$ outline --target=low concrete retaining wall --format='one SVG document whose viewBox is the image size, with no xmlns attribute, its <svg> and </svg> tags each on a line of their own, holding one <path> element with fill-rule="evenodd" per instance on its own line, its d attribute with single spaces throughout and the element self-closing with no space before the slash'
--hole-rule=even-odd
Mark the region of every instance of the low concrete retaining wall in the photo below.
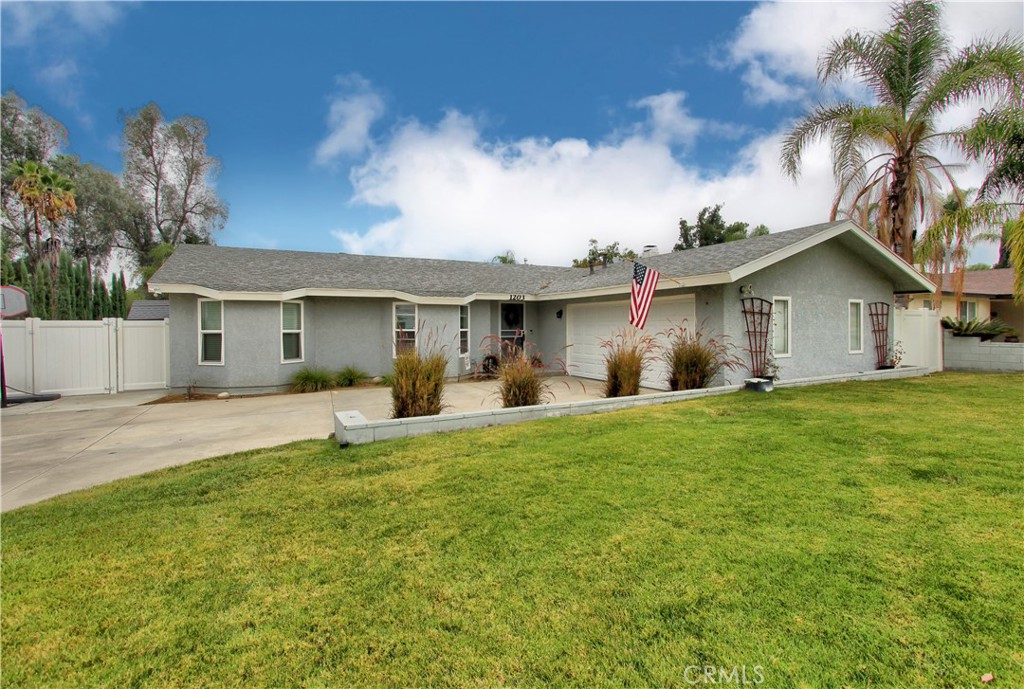
<svg viewBox="0 0 1024 689">
<path fill-rule="evenodd" d="M 663 404 L 736 392 L 743 388 L 739 384 L 712 388 L 648 394 L 638 396 L 541 405 L 379 421 L 368 421 L 357 411 L 335 412 L 335 436 L 341 446 L 354 445 L 441 432 L 496 426 L 546 418 L 589 414 Z M 883 380 L 927 375 L 928 371 L 926 367 L 905 367 L 897 369 L 789 380 L 776 382 L 777 387 L 800 386 L 860 380 Z"/>
<path fill-rule="evenodd" d="M 1024 343 L 984 342 L 978 337 L 955 337 L 948 331 L 944 332 L 944 367 L 948 370 L 1001 371 L 1024 371 Z"/>
</svg>

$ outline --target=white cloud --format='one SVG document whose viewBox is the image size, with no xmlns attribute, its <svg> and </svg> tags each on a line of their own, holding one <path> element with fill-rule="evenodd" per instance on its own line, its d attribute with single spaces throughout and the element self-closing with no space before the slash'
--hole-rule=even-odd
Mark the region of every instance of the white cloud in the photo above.
<svg viewBox="0 0 1024 689">
<path fill-rule="evenodd" d="M 117 23 L 131 3 L 97 1 L 93 2 L 4 2 L 2 6 L 3 24 L 3 40 L 9 46 L 22 46 L 45 43 L 56 45 L 79 41 L 95 40 L 102 37 L 108 29 Z"/>
<path fill-rule="evenodd" d="M 84 126 L 91 128 L 93 124 L 92 118 L 82 107 L 81 103 L 83 92 L 81 84 L 82 79 L 78 63 L 75 59 L 68 57 L 40 69 L 36 73 L 38 79 L 53 95 L 56 100 L 73 112 Z"/>
<path fill-rule="evenodd" d="M 829 43 L 849 31 L 872 32 L 887 28 L 890 4 L 881 2 L 761 2 L 745 17 L 728 49 L 729 65 L 742 69 L 748 98 L 755 103 L 766 103 L 802 100 L 816 88 L 817 59 Z M 1000 36 L 1013 30 L 1019 34 L 1024 23 L 1024 6 L 1018 1 L 1005 2 L 949 2 L 944 5 L 944 23 L 955 47 L 962 47 L 982 36 Z M 839 90 L 847 95 L 858 96 L 864 93 L 852 81 Z"/>
<path fill-rule="evenodd" d="M 657 128 L 621 140 L 600 142 L 571 138 L 556 140 L 526 138 L 514 141 L 485 140 L 476 121 L 454 110 L 433 127 L 413 120 L 396 129 L 389 140 L 378 143 L 365 165 L 354 169 L 350 177 L 355 189 L 354 203 L 393 210 L 396 215 L 363 233 L 341 230 L 333 233 L 347 252 L 485 259 L 510 248 L 533 263 L 566 264 L 584 251 L 590 237 L 635 248 L 653 242 L 667 251 L 677 239 L 679 217 L 693 218 L 706 204 L 725 203 L 725 217 L 782 230 L 827 219 L 833 189 L 827 146 L 814 147 L 806 153 L 803 178 L 798 186 L 783 177 L 778 167 L 779 134 L 760 137 L 743 149 L 734 166 L 724 175 L 707 178 L 696 168 L 673 158 L 670 140 Z"/>
<path fill-rule="evenodd" d="M 371 144 L 370 131 L 373 124 L 384 114 L 385 108 L 384 100 L 366 79 L 357 74 L 351 74 L 337 78 L 338 92 L 331 98 L 327 119 L 328 134 L 320 141 L 315 151 L 314 160 L 317 164 L 325 165 L 335 162 L 339 157 L 361 154 Z"/>
<path fill-rule="evenodd" d="M 677 91 L 669 91 L 658 95 L 650 96 L 636 101 L 634 107 L 649 110 L 650 135 L 653 140 L 665 144 L 691 144 L 704 127 L 703 121 L 692 116 L 682 104 L 687 94 Z"/>
</svg>

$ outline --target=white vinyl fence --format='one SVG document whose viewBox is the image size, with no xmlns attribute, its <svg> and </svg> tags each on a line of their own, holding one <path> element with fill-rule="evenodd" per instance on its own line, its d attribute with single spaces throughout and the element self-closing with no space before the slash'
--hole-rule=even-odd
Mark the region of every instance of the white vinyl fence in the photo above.
<svg viewBox="0 0 1024 689">
<path fill-rule="evenodd" d="M 6 320 L 1 323 L 5 369 L 8 393 L 83 395 L 166 388 L 169 375 L 169 329 L 167 321 L 128 321 L 121 319 L 106 319 L 94 321 L 54 321 L 31 318 L 23 320 Z"/>
<path fill-rule="evenodd" d="M 943 371 L 943 353 L 942 332 L 939 311 L 927 309 L 894 309 L 894 342 L 899 342 L 904 350 L 902 365 L 927 367 L 930 372 Z"/>
</svg>

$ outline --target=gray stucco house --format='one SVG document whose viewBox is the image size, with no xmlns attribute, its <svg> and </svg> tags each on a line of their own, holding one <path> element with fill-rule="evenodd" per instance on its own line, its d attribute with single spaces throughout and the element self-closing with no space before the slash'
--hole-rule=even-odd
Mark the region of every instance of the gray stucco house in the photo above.
<svg viewBox="0 0 1024 689">
<path fill-rule="evenodd" d="M 171 388 L 191 386 L 213 390 L 262 391 L 283 388 L 301 367 L 341 368 L 352 364 L 375 376 L 390 371 L 396 348 L 421 345 L 428 332 L 449 346 L 451 376 L 467 374 L 481 357 L 479 344 L 487 335 L 513 339 L 519 331 L 550 360 L 561 358 L 574 376 L 604 379 L 603 354 L 597 341 L 627 324 L 632 265 L 626 263 L 588 269 L 187 245 L 182 245 L 151 279 L 149 289 L 170 299 Z M 851 222 L 832 222 L 735 242 L 652 256 L 642 260 L 662 273 L 645 330 L 654 333 L 683 320 L 728 337 L 737 348 L 749 347 L 743 298 L 765 299 L 774 308 L 768 338 L 784 379 L 875 369 L 869 303 L 893 304 L 894 294 L 931 293 L 935 285 Z M 661 371 L 655 365 L 646 383 L 664 389 Z M 750 375 L 749 370 L 728 373 L 731 383 Z"/>
</svg>

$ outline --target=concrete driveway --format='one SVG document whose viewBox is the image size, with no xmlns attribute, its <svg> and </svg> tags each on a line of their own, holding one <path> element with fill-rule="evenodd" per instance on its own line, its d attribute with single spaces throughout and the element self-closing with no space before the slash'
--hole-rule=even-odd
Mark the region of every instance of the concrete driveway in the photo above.
<svg viewBox="0 0 1024 689">
<path fill-rule="evenodd" d="M 5 511 L 68 492 L 159 469 L 235 452 L 263 448 L 305 439 L 326 438 L 333 432 L 333 411 L 358 410 L 368 419 L 384 419 L 390 415 L 390 389 L 382 387 L 366 387 L 307 394 L 293 394 L 140 406 L 163 395 L 163 391 L 63 398 L 55 402 L 15 405 L 0 413 L 0 507 Z M 474 411 L 501 406 L 491 381 L 449 384 L 444 395 L 451 412 Z M 552 380 L 551 390 L 558 402 L 600 398 L 601 383 L 563 378 Z"/>
</svg>

